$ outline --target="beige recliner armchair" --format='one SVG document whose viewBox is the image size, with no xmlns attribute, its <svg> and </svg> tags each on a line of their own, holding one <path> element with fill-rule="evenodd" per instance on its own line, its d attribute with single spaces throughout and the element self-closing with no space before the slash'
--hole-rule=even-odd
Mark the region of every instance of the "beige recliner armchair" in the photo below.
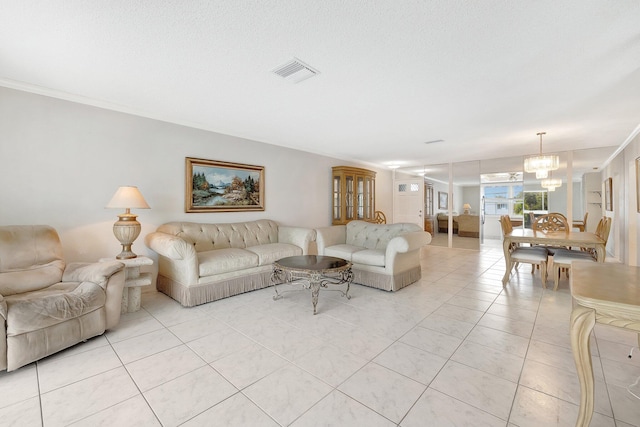
<svg viewBox="0 0 640 427">
<path fill-rule="evenodd" d="M 117 261 L 101 263 L 71 263 L 65 266 L 59 236 L 50 226 L 36 225 L 32 226 L 0 226 L 0 349 L 0 369 L 11 371 L 87 339 L 101 334 L 118 323 L 120 317 L 122 293 L 124 282 L 123 264 Z"/>
</svg>

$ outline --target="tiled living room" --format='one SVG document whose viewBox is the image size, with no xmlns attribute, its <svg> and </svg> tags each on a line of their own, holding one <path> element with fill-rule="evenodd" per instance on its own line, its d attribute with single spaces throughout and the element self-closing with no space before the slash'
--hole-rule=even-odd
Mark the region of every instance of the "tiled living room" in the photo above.
<svg viewBox="0 0 640 427">
<path fill-rule="evenodd" d="M 349 301 L 336 292 L 321 292 L 317 316 L 313 315 L 308 290 L 293 290 L 275 302 L 273 287 L 186 309 L 162 293 L 144 292 L 142 310 L 124 315 L 116 329 L 11 373 L 0 373 L 0 393 L 4 396 L 0 413 L 2 425 L 46 426 L 78 425 L 133 426 L 321 426 L 573 426 L 577 416 L 580 392 L 569 342 L 569 314 L 572 306 L 566 278 L 557 292 L 542 289 L 538 274 L 532 275 L 528 266 L 520 267 L 503 289 L 501 279 L 505 268 L 500 245 L 475 251 L 427 246 L 422 253 L 423 279 L 393 294 L 353 284 Z M 591 344 L 596 380 L 595 411 L 591 426 L 640 426 L 640 404 L 627 389 L 640 375 L 640 357 L 627 358 L 631 347 L 637 344 L 634 335 L 598 324 Z"/>
<path fill-rule="evenodd" d="M 609 240 L 585 248 L 606 255 L 607 265 L 640 266 L 640 90 L 638 20 L 640 3 L 633 1 L 580 0 L 521 2 L 473 2 L 469 0 L 388 1 L 382 0 L 335 2 L 318 0 L 102 2 L 9 0 L 0 7 L 0 325 L 0 426 L 305 426 L 574 426 L 582 397 L 569 334 L 573 302 L 564 270 L 556 292 L 550 264 L 546 290 L 529 264 L 520 266 L 503 287 L 505 264 L 501 233 L 503 210 L 524 219 L 524 192 L 539 198 L 541 211 L 557 211 L 591 231 L 605 218 L 610 225 Z M 152 243 L 147 238 L 162 228 L 225 229 L 268 221 L 289 231 L 305 229 L 308 237 L 331 225 L 348 209 L 372 223 L 382 213 L 390 226 L 422 228 L 433 236 L 407 271 L 369 274 L 387 268 L 385 250 L 368 257 L 368 276 L 350 287 L 351 300 L 322 288 L 315 317 L 309 290 L 295 290 L 274 301 L 274 287 L 247 291 L 267 285 L 272 259 L 259 266 L 259 279 L 245 280 L 244 272 L 207 270 L 224 285 L 207 287 L 188 309 L 175 300 L 182 282 L 171 275 L 171 263 L 198 244 L 180 241 L 163 253 L 167 234 Z M 126 276 L 125 294 L 107 297 L 96 280 L 89 296 L 39 310 L 14 310 L 18 304 L 34 302 L 16 289 L 33 283 L 13 279 L 12 260 L 38 275 L 38 265 L 4 250 L 13 226 L 49 225 L 60 235 L 53 271 L 77 263 L 105 262 L 119 281 L 127 274 L 114 258 L 123 248 L 113 223 L 137 215 L 140 234 L 132 247 L 138 257 L 120 261 L 141 265 L 143 276 Z M 591 426 L 640 426 L 640 352 L 636 333 L 597 324 L 590 339 L 595 378 L 595 406 Z M 536 173 L 524 171 L 525 160 L 548 155 L 559 161 L 551 190 L 545 190 Z M 198 167 L 228 165 L 251 178 L 224 183 L 216 173 L 196 184 L 189 161 Z M 110 198 L 123 186 L 139 187 L 146 203 L 111 207 Z M 337 169 L 344 184 L 351 169 L 366 170 L 349 206 L 342 201 L 346 187 L 335 185 Z M 476 217 L 472 230 L 452 221 L 452 236 L 438 230 L 437 216 L 468 215 Z M 419 207 L 399 201 L 399 187 L 420 187 Z M 372 284 L 397 280 L 408 286 L 392 291 L 375 290 Z M 485 188 L 509 182 L 504 196 L 485 198 Z M 181 270 L 196 285 L 211 285 L 191 266 Z M 233 200 L 234 208 L 206 206 L 218 198 Z M 6 365 L 22 357 L 32 359 L 14 370 Z M 616 282 L 607 277 L 601 290 L 615 289 Z M 73 323 L 83 309 L 91 320 Z M 408 260 L 392 254 L 402 270 Z"/>
</svg>

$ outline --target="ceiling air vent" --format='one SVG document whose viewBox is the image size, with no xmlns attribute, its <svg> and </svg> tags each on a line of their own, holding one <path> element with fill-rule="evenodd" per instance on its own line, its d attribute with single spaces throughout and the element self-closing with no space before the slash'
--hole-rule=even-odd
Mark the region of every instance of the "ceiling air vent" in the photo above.
<svg viewBox="0 0 640 427">
<path fill-rule="evenodd" d="M 286 80 L 292 83 L 297 83 L 314 76 L 319 73 L 319 72 L 296 58 L 276 68 L 272 72 L 282 77 Z"/>
</svg>

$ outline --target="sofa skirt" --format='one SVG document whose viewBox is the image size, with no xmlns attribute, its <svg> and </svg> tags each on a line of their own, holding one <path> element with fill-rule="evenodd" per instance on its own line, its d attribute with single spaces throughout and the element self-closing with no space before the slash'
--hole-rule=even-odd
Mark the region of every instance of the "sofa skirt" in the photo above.
<svg viewBox="0 0 640 427">
<path fill-rule="evenodd" d="M 203 304 L 247 292 L 272 286 L 270 279 L 272 270 L 270 269 L 265 271 L 253 273 L 248 275 L 225 279 L 214 282 L 207 283 L 190 286 L 186 286 L 162 275 L 158 275 L 157 284 L 157 290 L 169 296 L 177 301 L 182 305 L 186 307 L 190 307 Z"/>
<path fill-rule="evenodd" d="M 421 279 L 421 268 L 418 266 L 409 270 L 393 275 L 389 275 L 366 270 L 362 270 L 354 266 L 352 270 L 354 275 L 353 282 L 358 284 L 388 291 L 396 291 L 413 283 Z"/>
<path fill-rule="evenodd" d="M 466 237 L 479 238 L 479 232 L 477 231 L 460 231 L 459 229 L 458 235 L 461 237 Z"/>
</svg>

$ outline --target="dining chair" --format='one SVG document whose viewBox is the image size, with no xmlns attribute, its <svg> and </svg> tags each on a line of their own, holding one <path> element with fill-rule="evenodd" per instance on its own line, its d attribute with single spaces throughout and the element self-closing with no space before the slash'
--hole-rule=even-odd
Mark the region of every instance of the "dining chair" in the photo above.
<svg viewBox="0 0 640 427">
<path fill-rule="evenodd" d="M 580 250 L 574 250 L 564 249 L 556 251 L 553 257 L 554 290 L 557 290 L 558 286 L 561 269 L 565 269 L 568 278 L 572 261 L 577 260 L 584 260 L 596 262 L 598 261 L 596 254 L 595 249 L 591 248 L 583 248 Z M 611 218 L 607 217 L 603 217 L 598 224 L 595 234 L 603 240 L 606 247 L 611 226 Z"/>
<path fill-rule="evenodd" d="M 510 245 L 509 249 L 510 264 L 509 269 L 518 268 L 519 263 L 526 263 L 532 265 L 532 275 L 535 271 L 536 266 L 540 267 L 542 284 L 544 288 L 546 288 L 548 252 L 545 248 L 540 246 L 532 247 L 523 247 L 514 243 Z M 502 215 L 500 220 L 503 237 L 514 230 L 508 215 Z"/>
<path fill-rule="evenodd" d="M 532 229 L 535 231 L 564 231 L 569 230 L 569 228 L 566 216 L 560 213 L 555 212 L 543 215 L 535 219 L 532 225 Z"/>
<path fill-rule="evenodd" d="M 531 228 L 535 231 L 547 232 L 550 231 L 570 231 L 570 229 L 566 218 L 563 214 L 555 212 L 540 216 L 533 223 Z M 550 246 L 544 246 L 547 250 L 549 255 L 553 256 L 555 252 L 560 249 L 570 249 L 566 247 Z"/>
<path fill-rule="evenodd" d="M 375 211 L 374 214 L 373 222 L 377 224 L 386 224 L 386 215 L 381 211 Z"/>
<path fill-rule="evenodd" d="M 589 212 L 586 212 L 584 216 L 583 220 L 573 220 L 572 224 L 572 228 L 577 228 L 581 232 L 585 232 L 586 230 L 587 220 Z"/>
</svg>

